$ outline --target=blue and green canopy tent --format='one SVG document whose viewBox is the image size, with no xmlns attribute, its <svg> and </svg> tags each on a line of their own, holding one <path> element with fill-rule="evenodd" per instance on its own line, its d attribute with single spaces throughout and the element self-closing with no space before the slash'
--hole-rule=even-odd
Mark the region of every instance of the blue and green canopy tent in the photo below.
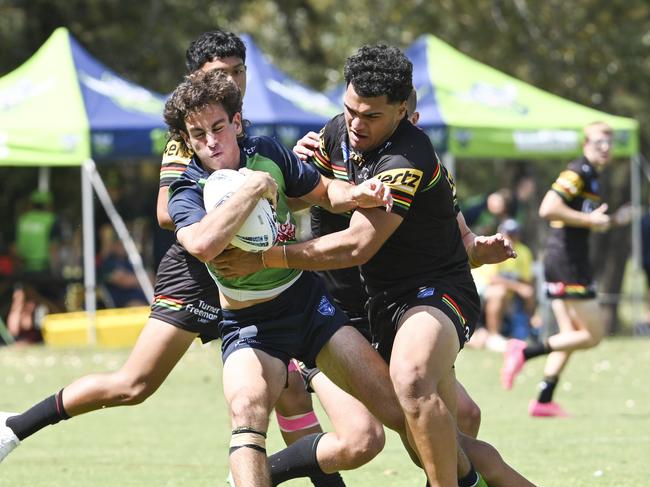
<svg viewBox="0 0 650 487">
<path fill-rule="evenodd" d="M 539 89 L 471 58 L 432 35 L 424 35 L 417 39 L 405 52 L 414 65 L 414 85 L 418 94 L 418 110 L 421 115 L 419 124 L 430 136 L 440 152 L 463 158 L 514 158 L 525 159 L 565 157 L 575 156 L 581 151 L 582 127 L 593 121 L 608 122 L 615 129 L 615 142 L 614 153 L 616 157 L 633 156 L 639 151 L 639 126 L 636 120 L 612 115 L 584 106 Z"/>
<path fill-rule="evenodd" d="M 77 166 L 90 158 L 97 160 L 142 157 L 161 153 L 155 142 L 165 130 L 162 114 L 165 97 L 125 80 L 96 60 L 63 28 L 58 28 L 33 56 L 17 69 L 0 79 L 0 132 L 2 136 L 0 143 L 0 165 Z"/>
<path fill-rule="evenodd" d="M 296 140 L 309 131 L 319 131 L 330 118 L 340 112 L 340 107 L 324 94 L 313 90 L 297 82 L 282 72 L 269 61 L 255 44 L 249 35 L 240 35 L 247 48 L 247 89 L 243 105 L 243 117 L 251 122 L 251 126 L 246 130 L 252 135 L 268 135 L 276 138 L 290 148 Z"/>
<path fill-rule="evenodd" d="M 92 188 L 94 188 L 125 245 L 145 293 L 152 295 L 152 286 L 142 267 L 142 262 L 122 220 L 115 210 L 96 169 L 94 161 L 148 156 L 160 153 L 159 141 L 164 141 L 165 126 L 161 115 L 165 98 L 120 77 L 90 56 L 65 28 L 58 28 L 33 56 L 22 65 L 0 79 L 0 166 L 28 166 L 49 167 L 78 166 L 82 168 L 82 201 L 84 244 L 84 276 L 86 291 L 86 308 L 94 317 L 95 303 L 95 285 Z"/>
</svg>

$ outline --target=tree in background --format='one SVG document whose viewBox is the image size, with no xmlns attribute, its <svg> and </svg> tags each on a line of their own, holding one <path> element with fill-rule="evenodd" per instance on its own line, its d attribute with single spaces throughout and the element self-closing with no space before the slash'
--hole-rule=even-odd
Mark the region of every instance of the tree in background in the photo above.
<svg viewBox="0 0 650 487">
<path fill-rule="evenodd" d="M 321 91 L 341 82 L 344 59 L 362 44 L 382 41 L 406 48 L 421 34 L 431 33 L 478 60 L 554 94 L 600 110 L 637 119 L 641 125 L 642 151 L 650 142 L 650 40 L 650 4 L 645 0 L 549 0 L 543 3 L 529 0 L 455 0 L 398 2 L 389 0 L 233 0 L 207 3 L 201 0 L 154 0 L 135 2 L 128 0 L 4 0 L 0 5 L 0 76 L 24 62 L 58 26 L 65 25 L 94 56 L 125 77 L 160 92 L 169 92 L 183 76 L 184 47 L 197 35 L 218 26 L 238 33 L 248 32 L 273 62 L 293 77 Z M 624 230 L 601 235 L 594 249 L 615 248 L 619 251 L 599 263 L 597 269 L 604 292 L 619 291 L 623 265 L 629 252 L 629 234 Z M 473 165 L 464 178 L 461 164 L 458 181 L 460 195 L 478 193 L 495 172 L 492 164 Z M 614 208 L 629 199 L 629 175 L 619 170 L 615 179 L 607 178 L 606 192 Z M 534 165 L 540 188 L 547 188 L 564 161 L 541 161 Z"/>
</svg>

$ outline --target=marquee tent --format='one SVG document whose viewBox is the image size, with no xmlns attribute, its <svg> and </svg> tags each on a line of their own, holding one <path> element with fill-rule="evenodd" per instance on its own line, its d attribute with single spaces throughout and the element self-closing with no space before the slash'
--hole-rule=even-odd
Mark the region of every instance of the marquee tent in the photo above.
<svg viewBox="0 0 650 487">
<path fill-rule="evenodd" d="M 82 168 L 82 199 L 86 309 L 93 317 L 95 309 L 95 284 L 92 187 L 96 191 L 128 253 L 144 291 L 151 297 L 153 290 L 138 253 L 121 218 L 115 209 L 95 166 L 94 159 L 101 160 L 144 156 L 161 153 L 155 142 L 165 130 L 162 115 L 164 97 L 123 79 L 91 57 L 68 32 L 66 28 L 58 28 L 36 53 L 22 65 L 0 79 L 0 166 L 34 166 L 47 167 L 78 166 Z"/>
<path fill-rule="evenodd" d="M 616 133 L 614 156 L 632 156 L 638 153 L 639 144 L 638 133 L 639 128 L 636 120 L 607 114 L 548 93 L 481 63 L 460 52 L 432 35 L 426 35 L 417 39 L 405 52 L 414 65 L 414 85 L 418 94 L 418 109 L 421 115 L 419 125 L 427 132 L 441 152 L 448 152 L 457 157 L 527 158 L 571 157 L 580 152 L 582 126 L 599 119 L 612 125 Z"/>
<path fill-rule="evenodd" d="M 247 89 L 243 105 L 243 116 L 251 122 L 248 132 L 253 135 L 267 135 L 275 137 L 289 147 L 293 146 L 296 140 L 309 131 L 319 131 L 330 118 L 340 112 L 340 107 L 325 95 L 308 88 L 292 79 L 270 63 L 248 35 L 241 35 L 247 49 Z"/>
</svg>

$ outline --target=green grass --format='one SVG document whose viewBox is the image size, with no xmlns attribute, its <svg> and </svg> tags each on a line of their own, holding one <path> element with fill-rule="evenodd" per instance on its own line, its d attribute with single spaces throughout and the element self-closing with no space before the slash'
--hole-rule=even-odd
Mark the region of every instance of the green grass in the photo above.
<svg viewBox="0 0 650 487">
<path fill-rule="evenodd" d="M 491 352 L 465 350 L 457 363 L 458 376 L 482 408 L 483 418 L 480 437 L 494 444 L 508 461 L 538 485 L 548 487 L 580 487 L 585 486 L 632 487 L 650 484 L 650 342 L 646 339 L 610 339 L 597 348 L 576 355 L 563 376 L 556 398 L 574 415 L 569 420 L 530 419 L 526 414 L 527 401 L 534 396 L 544 360 L 534 359 L 525 368 L 512 392 L 501 391 L 497 380 L 501 357 Z M 27 440 L 0 465 L 0 486 L 5 487 L 98 487 L 223 486 L 227 470 L 228 419 L 221 391 L 218 347 L 196 347 L 187 354 L 158 393 L 140 407 L 112 409 L 84 416 L 46 428 Z M 85 373 L 119 368 L 127 356 L 129 350 L 66 350 L 36 347 L 23 349 L 0 348 L 0 411 L 22 410 Z M 385 450 L 373 462 L 358 470 L 343 474 L 349 486 L 395 487 L 424 485 L 424 476 L 409 463 L 395 435 L 390 434 Z M 274 423 L 268 440 L 269 452 L 281 448 L 281 439 Z M 311 485 L 302 479 L 284 484 L 295 487 Z M 327 424 L 323 412 L 318 415 Z"/>
</svg>

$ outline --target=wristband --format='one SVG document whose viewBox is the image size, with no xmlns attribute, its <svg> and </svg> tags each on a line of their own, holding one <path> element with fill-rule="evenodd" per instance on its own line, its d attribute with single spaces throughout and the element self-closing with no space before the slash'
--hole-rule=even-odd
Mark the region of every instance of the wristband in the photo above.
<svg viewBox="0 0 650 487">
<path fill-rule="evenodd" d="M 478 262 L 474 259 L 473 252 L 473 246 L 471 250 L 467 255 L 468 255 L 468 259 L 470 266 L 471 269 L 477 268 L 481 266 L 483 264 L 479 262 Z"/>
</svg>

